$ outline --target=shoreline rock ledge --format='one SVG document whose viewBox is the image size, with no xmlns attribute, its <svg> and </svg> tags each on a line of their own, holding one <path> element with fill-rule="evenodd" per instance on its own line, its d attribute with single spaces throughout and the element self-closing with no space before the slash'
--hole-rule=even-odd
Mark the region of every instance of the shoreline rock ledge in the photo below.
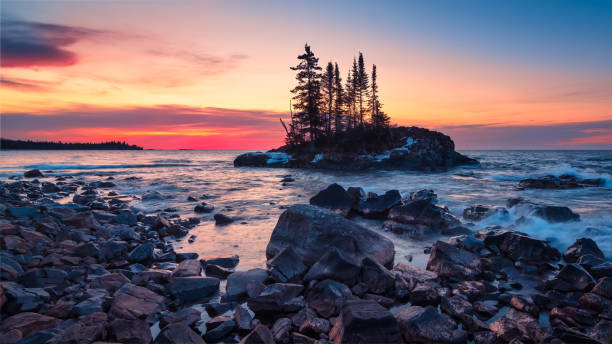
<svg viewBox="0 0 612 344">
<path fill-rule="evenodd" d="M 349 135 L 339 135 L 333 142 L 317 143 L 305 143 L 298 145 L 288 145 L 266 152 L 250 152 L 239 155 L 234 161 L 234 166 L 286 168 L 322 169 L 339 170 L 359 170 L 374 169 L 436 171 L 441 171 L 461 165 L 478 165 L 478 161 L 456 152 L 454 143 L 450 137 L 439 132 L 417 127 L 392 127 L 380 132 L 370 132 L 366 130 Z"/>
</svg>

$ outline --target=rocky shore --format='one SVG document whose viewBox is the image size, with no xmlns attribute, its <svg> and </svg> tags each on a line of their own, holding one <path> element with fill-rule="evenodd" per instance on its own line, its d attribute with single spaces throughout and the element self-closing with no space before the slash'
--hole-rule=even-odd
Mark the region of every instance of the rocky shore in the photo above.
<svg viewBox="0 0 612 344">
<path fill-rule="evenodd" d="M 557 207 L 522 199 L 509 199 L 506 208 L 475 205 L 463 211 L 464 222 L 438 203 L 434 192 L 426 189 L 404 197 L 395 189 L 379 195 L 333 184 L 316 195 L 306 204 L 291 206 L 280 216 L 266 248 L 266 269 L 239 270 L 239 257 L 234 251 L 222 256 L 200 257 L 194 253 L 177 253 L 164 238 L 187 235 L 197 221 L 164 215 L 144 215 L 129 207 L 123 197 L 112 192 L 112 179 L 86 183 L 76 178 L 58 177 L 51 181 L 35 171 L 27 171 L 28 180 L 0 182 L 0 343 L 81 343 L 102 342 L 145 343 L 449 343 L 612 343 L 612 265 L 591 239 L 581 238 L 562 253 L 545 241 L 508 228 L 490 227 L 474 232 L 468 223 L 514 207 L 524 207 L 530 214 L 559 222 L 578 221 L 580 216 L 567 207 Z M 424 248 L 430 255 L 425 269 L 396 261 L 394 244 L 388 238 L 353 221 L 353 216 L 379 220 L 382 229 L 416 238 L 438 237 L 432 246 Z M 199 212 L 211 212 L 214 208 L 200 203 Z M 219 225 L 232 219 L 217 216 Z M 70 202 L 59 202 L 69 196 Z"/>
<path fill-rule="evenodd" d="M 317 145 L 284 146 L 268 152 L 252 152 L 239 155 L 234 161 L 234 166 L 304 168 L 342 170 L 390 169 L 433 171 L 445 170 L 460 165 L 476 165 L 478 161 L 463 155 L 455 151 L 454 143 L 450 137 L 438 132 L 416 127 L 391 127 L 381 135 L 375 136 L 370 133 L 339 138 L 331 144 Z"/>
</svg>

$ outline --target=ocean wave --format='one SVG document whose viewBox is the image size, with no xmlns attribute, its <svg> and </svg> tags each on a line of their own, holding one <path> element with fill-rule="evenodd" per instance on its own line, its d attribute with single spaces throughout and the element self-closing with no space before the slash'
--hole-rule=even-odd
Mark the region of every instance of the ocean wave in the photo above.
<svg viewBox="0 0 612 344">
<path fill-rule="evenodd" d="M 557 165 L 540 169 L 534 173 L 524 174 L 514 174 L 494 173 L 489 176 L 491 179 L 501 181 L 519 181 L 528 178 L 536 178 L 551 175 L 558 177 L 562 175 L 569 175 L 579 179 L 602 179 L 604 182 L 602 186 L 607 188 L 612 187 L 612 175 L 605 173 L 598 173 L 589 169 L 577 168 L 567 163 L 563 163 Z"/>
<path fill-rule="evenodd" d="M 175 167 L 190 166 L 189 164 L 179 163 L 156 163 L 152 164 L 127 164 L 105 165 L 73 165 L 41 164 L 36 164 L 32 165 L 24 166 L 24 168 L 29 169 L 52 170 L 88 170 L 105 169 L 128 168 L 150 168 L 171 167 Z"/>
<path fill-rule="evenodd" d="M 151 162 L 158 164 L 188 164 L 192 163 L 192 160 L 186 159 L 162 159 L 158 160 L 154 160 Z"/>
</svg>

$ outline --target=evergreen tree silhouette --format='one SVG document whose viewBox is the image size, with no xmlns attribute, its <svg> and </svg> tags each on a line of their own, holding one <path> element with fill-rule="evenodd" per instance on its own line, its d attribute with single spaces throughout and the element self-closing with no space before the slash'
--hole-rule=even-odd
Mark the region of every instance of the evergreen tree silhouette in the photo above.
<svg viewBox="0 0 612 344">
<path fill-rule="evenodd" d="M 314 54 L 308 44 L 305 44 L 305 53 L 297 57 L 299 61 L 298 65 L 294 67 L 290 67 L 292 70 L 297 71 L 296 79 L 299 83 L 291 91 L 294 95 L 293 99 L 295 100 L 293 107 L 297 112 L 295 115 L 299 125 L 300 134 L 305 137 L 304 134 L 308 134 L 310 142 L 315 142 L 321 135 L 321 129 L 323 122 L 320 112 L 321 92 L 321 76 L 319 72 L 321 68 L 318 64 L 318 59 Z"/>
</svg>

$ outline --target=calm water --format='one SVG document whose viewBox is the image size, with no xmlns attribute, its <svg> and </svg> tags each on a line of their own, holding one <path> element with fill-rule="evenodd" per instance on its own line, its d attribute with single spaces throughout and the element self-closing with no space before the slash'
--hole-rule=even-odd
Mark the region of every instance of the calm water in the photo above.
<svg viewBox="0 0 612 344">
<path fill-rule="evenodd" d="M 455 215 L 460 216 L 464 208 L 474 204 L 486 204 L 503 206 L 508 198 L 518 196 L 544 203 L 567 206 L 580 214 L 582 221 L 574 223 L 552 224 L 535 218 L 516 228 L 538 237 L 548 239 L 562 251 L 578 237 L 588 236 L 596 240 L 608 258 L 612 256 L 612 151 L 467 151 L 461 152 L 481 161 L 479 168 L 458 168 L 445 173 L 429 174 L 395 171 L 385 171 L 357 173 L 301 170 L 246 168 L 233 168 L 232 161 L 239 151 L 1 151 L 0 156 L 0 179 L 22 174 L 26 169 L 39 168 L 48 176 L 71 175 L 84 180 L 98 180 L 102 177 L 113 176 L 117 185 L 114 191 L 136 196 L 130 205 L 146 213 L 151 213 L 170 207 L 178 208 L 181 217 L 198 216 L 204 221 L 190 232 L 198 237 L 192 245 L 185 239 L 175 243 L 177 251 L 197 252 L 202 256 L 214 254 L 235 253 L 241 256 L 240 269 L 263 266 L 265 262 L 265 247 L 283 206 L 305 202 L 319 190 L 334 182 L 346 186 L 362 186 L 366 191 L 383 192 L 390 189 L 398 189 L 404 194 L 426 188 L 433 189 L 438 195 L 439 203 L 447 206 Z M 586 178 L 598 177 L 606 179 L 605 187 L 568 190 L 517 190 L 516 186 L 520 178 L 550 174 L 559 175 L 567 173 Z M 434 240 L 416 241 L 392 234 L 384 233 L 396 243 L 396 261 L 402 261 L 407 253 L 414 255 L 414 264 L 424 266 L 426 259 L 422 249 Z M 210 213 L 203 216 L 193 213 L 194 203 L 186 201 L 188 196 L 198 197 L 208 196 L 207 202 L 215 206 L 215 210 L 239 219 L 233 224 L 223 227 L 216 227 Z M 509 216 L 490 218 L 476 224 L 472 229 L 478 229 L 492 224 L 511 225 L 522 215 L 511 212 Z M 162 198 L 141 200 L 139 196 L 152 191 L 158 191 Z M 280 179 L 290 173 L 296 181 L 284 187 Z M 366 225 L 381 232 L 378 223 L 361 221 Z M 131 180 L 126 177 L 138 177 Z"/>
</svg>

